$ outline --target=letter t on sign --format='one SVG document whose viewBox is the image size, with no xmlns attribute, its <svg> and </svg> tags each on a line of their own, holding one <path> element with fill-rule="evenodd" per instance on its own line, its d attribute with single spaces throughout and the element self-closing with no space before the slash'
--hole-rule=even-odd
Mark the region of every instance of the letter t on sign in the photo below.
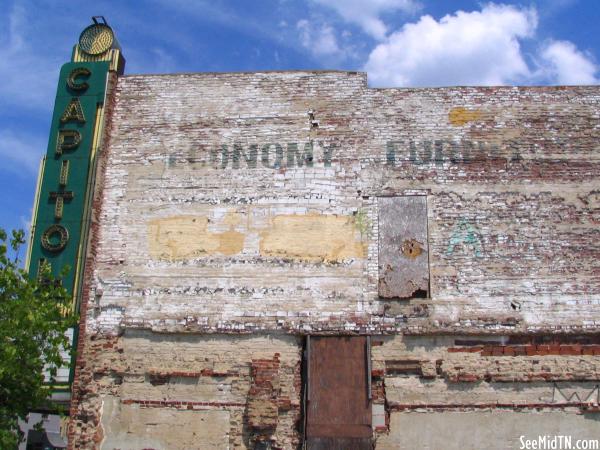
<svg viewBox="0 0 600 450">
<path fill-rule="evenodd" d="M 50 200 L 54 200 L 56 202 L 55 209 L 55 219 L 62 219 L 63 214 L 64 200 L 70 200 L 74 198 L 74 195 L 72 191 L 66 191 L 62 192 L 50 192 Z"/>
</svg>

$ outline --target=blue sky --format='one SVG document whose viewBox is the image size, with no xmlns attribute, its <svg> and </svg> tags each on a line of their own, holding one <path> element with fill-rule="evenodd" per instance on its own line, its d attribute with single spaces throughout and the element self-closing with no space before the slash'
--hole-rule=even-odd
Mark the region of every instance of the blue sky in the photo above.
<svg viewBox="0 0 600 450">
<path fill-rule="evenodd" d="M 72 46 L 93 15 L 104 15 L 115 31 L 127 60 L 126 73 L 155 73 L 308 69 L 341 69 L 367 71 L 371 86 L 399 86 L 597 84 L 600 80 L 600 33 L 596 30 L 600 19 L 600 3 L 596 0 L 541 0 L 537 2 L 491 2 L 427 0 L 264 0 L 244 1 L 162 0 L 130 1 L 0 0 L 0 212 L 0 228 L 26 228 L 30 219 L 39 159 L 46 149 L 57 79 L 60 66 L 69 60 Z"/>
</svg>

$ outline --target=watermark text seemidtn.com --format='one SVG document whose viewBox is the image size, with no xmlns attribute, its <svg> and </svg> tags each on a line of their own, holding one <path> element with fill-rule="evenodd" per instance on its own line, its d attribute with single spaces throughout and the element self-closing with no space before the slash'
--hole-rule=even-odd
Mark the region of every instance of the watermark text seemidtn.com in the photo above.
<svg viewBox="0 0 600 450">
<path fill-rule="evenodd" d="M 575 439 L 569 435 L 541 435 L 534 439 L 528 439 L 524 436 L 519 437 L 520 446 L 519 450 L 593 450 L 591 449 L 600 450 L 600 440 L 596 439 Z"/>
</svg>

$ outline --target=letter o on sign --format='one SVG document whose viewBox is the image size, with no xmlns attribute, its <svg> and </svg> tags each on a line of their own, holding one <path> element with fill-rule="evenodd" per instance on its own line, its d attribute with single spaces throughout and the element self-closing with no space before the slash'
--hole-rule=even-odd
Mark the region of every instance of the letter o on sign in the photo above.
<svg viewBox="0 0 600 450">
<path fill-rule="evenodd" d="M 67 243 L 69 238 L 69 234 L 67 229 L 60 225 L 54 224 L 47 228 L 42 235 L 41 240 L 42 247 L 47 250 L 53 252 L 58 252 L 64 249 Z"/>
</svg>

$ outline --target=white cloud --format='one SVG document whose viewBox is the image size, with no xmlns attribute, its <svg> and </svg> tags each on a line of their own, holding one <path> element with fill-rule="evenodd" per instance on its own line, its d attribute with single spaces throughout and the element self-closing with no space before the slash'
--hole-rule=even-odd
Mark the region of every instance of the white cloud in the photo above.
<svg viewBox="0 0 600 450">
<path fill-rule="evenodd" d="M 44 34 L 49 29 L 39 29 L 36 23 L 32 23 L 32 18 L 27 15 L 30 11 L 20 2 L 16 2 L 9 10 L 5 17 L 6 26 L 0 22 L 0 80 L 0 96 L 4 107 L 9 106 L 32 110 L 38 108 L 44 108 L 45 112 L 51 109 L 53 97 L 55 93 L 57 75 L 60 62 L 45 50 L 55 42 L 56 34 L 50 31 L 50 35 L 39 39 L 38 34 Z M 32 45 L 34 41 L 38 47 L 37 51 Z"/>
<path fill-rule="evenodd" d="M 422 16 L 418 22 L 405 24 L 399 31 L 393 33 L 383 42 L 373 49 L 365 66 L 371 81 L 378 86 L 429 86 L 452 85 L 498 85 L 526 81 L 532 74 L 521 52 L 519 39 L 532 37 L 537 27 L 537 15 L 534 9 L 521 9 L 511 6 L 488 4 L 481 11 L 467 12 L 459 11 L 452 15 L 447 15 L 438 21 L 429 16 Z"/>
<path fill-rule="evenodd" d="M 379 40 L 383 40 L 387 34 L 388 28 L 380 16 L 385 13 L 399 10 L 409 13 L 415 12 L 420 8 L 420 4 L 413 0 L 314 0 L 315 2 L 334 9 L 344 20 L 358 25 L 368 34 L 374 38 Z"/>
<path fill-rule="evenodd" d="M 32 174 L 37 173 L 40 159 L 46 148 L 45 138 L 33 137 L 29 134 L 17 134 L 11 130 L 5 129 L 0 129 L 0 159 L 2 162 L 2 169 L 11 171 L 30 178 Z"/>
<path fill-rule="evenodd" d="M 26 21 L 25 14 L 25 9 L 21 4 L 16 4 L 10 12 L 8 17 L 9 19 L 9 25 L 8 29 L 9 33 L 8 38 L 8 48 L 13 52 L 17 52 L 25 47 L 23 37 L 21 34 L 21 29 L 23 28 Z"/>
<path fill-rule="evenodd" d="M 550 41 L 545 45 L 540 53 L 542 61 L 542 72 L 546 78 L 555 83 L 564 85 L 591 84 L 597 84 L 600 80 L 595 76 L 598 71 L 598 67 L 593 60 L 591 56 L 579 51 L 574 44 L 568 41 Z"/>
<path fill-rule="evenodd" d="M 151 60 L 153 65 L 152 69 L 154 73 L 169 73 L 174 71 L 177 66 L 176 62 L 172 55 L 167 51 L 159 47 L 154 47 L 149 49 L 150 50 L 148 56 L 151 56 L 151 58 L 145 58 Z"/>
<path fill-rule="evenodd" d="M 304 19 L 297 22 L 297 28 L 300 34 L 300 39 L 302 46 L 309 50 L 315 55 L 319 57 L 328 56 L 338 56 L 342 51 L 339 46 L 333 28 L 327 24 L 316 25 Z"/>
<path fill-rule="evenodd" d="M 22 229 L 27 230 L 28 234 L 31 227 L 31 218 L 32 214 L 31 213 L 29 217 L 26 217 L 22 215 L 19 216 L 19 219 L 21 226 Z"/>
</svg>

